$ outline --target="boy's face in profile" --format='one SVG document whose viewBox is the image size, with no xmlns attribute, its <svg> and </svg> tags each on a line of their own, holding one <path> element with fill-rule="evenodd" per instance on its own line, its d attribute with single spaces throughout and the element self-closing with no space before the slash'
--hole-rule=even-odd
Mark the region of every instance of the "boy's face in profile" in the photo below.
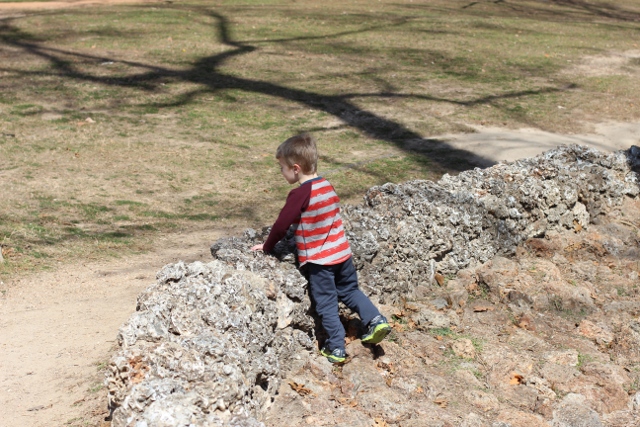
<svg viewBox="0 0 640 427">
<path fill-rule="evenodd" d="M 296 164 L 293 165 L 293 167 L 290 167 L 283 158 L 279 158 L 278 161 L 280 165 L 280 170 L 283 176 L 289 184 L 293 184 L 298 182 L 298 178 L 297 173 L 300 167 Z"/>
</svg>

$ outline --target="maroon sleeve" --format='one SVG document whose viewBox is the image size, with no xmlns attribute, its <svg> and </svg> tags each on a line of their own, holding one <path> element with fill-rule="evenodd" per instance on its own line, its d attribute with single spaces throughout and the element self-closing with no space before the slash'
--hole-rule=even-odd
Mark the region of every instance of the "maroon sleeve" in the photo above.
<svg viewBox="0 0 640 427">
<path fill-rule="evenodd" d="M 285 236 L 290 226 L 298 221 L 302 213 L 308 208 L 312 186 L 311 183 L 306 183 L 291 191 L 287 197 L 286 202 L 272 228 L 268 237 L 263 246 L 263 252 L 270 253 L 278 242 Z"/>
</svg>

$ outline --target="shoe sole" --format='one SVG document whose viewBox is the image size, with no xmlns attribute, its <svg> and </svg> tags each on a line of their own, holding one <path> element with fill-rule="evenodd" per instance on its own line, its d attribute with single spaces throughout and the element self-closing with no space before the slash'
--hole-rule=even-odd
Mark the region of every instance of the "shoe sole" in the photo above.
<svg viewBox="0 0 640 427">
<path fill-rule="evenodd" d="M 327 357 L 327 359 L 330 363 L 337 364 L 341 364 L 345 362 L 346 360 L 346 358 L 339 358 L 331 357 Z"/>
<path fill-rule="evenodd" d="M 329 361 L 330 362 L 334 364 L 340 364 L 345 362 L 346 361 L 346 357 L 344 358 L 337 357 L 329 353 L 320 352 L 320 354 L 328 359 Z"/>
<path fill-rule="evenodd" d="M 371 334 L 361 339 L 361 342 L 368 344 L 377 344 L 381 342 L 391 331 L 391 326 L 387 323 L 383 323 L 376 326 Z"/>
</svg>

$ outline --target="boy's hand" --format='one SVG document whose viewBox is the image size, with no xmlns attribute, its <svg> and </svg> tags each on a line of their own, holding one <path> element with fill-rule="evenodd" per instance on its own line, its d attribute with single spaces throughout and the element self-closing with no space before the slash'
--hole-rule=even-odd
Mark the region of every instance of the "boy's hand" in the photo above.
<svg viewBox="0 0 640 427">
<path fill-rule="evenodd" d="M 251 251 L 263 250 L 263 244 L 259 244 L 257 245 L 256 245 L 252 247 L 251 246 Z"/>
</svg>

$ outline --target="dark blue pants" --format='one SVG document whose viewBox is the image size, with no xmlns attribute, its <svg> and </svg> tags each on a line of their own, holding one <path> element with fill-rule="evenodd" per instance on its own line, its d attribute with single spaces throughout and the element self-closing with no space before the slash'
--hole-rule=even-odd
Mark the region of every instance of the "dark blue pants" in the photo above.
<svg viewBox="0 0 640 427">
<path fill-rule="evenodd" d="M 305 265 L 311 294 L 316 306 L 316 310 L 329 337 L 325 345 L 329 350 L 345 347 L 345 331 L 339 317 L 338 300 L 342 302 L 353 311 L 357 312 L 364 325 L 368 325 L 373 318 L 379 314 L 378 310 L 369 299 L 358 287 L 357 274 L 351 258 L 341 264 L 324 266 L 309 263 Z"/>
</svg>

